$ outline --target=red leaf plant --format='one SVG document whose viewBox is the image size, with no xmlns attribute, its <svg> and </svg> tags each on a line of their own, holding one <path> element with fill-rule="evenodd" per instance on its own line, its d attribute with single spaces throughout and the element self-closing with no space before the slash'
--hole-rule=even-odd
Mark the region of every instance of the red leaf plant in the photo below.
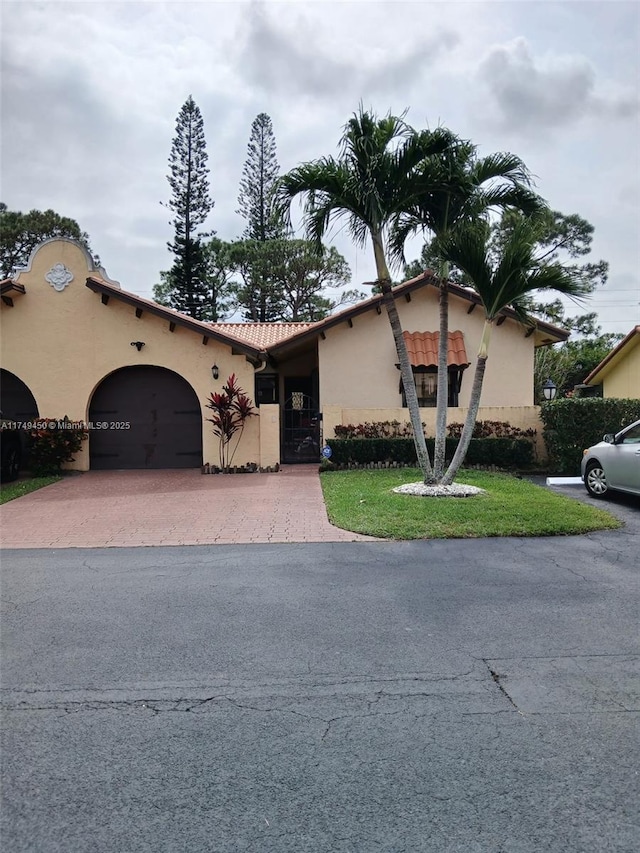
<svg viewBox="0 0 640 853">
<path fill-rule="evenodd" d="M 249 398 L 238 384 L 235 374 L 231 374 L 224 386 L 221 393 L 212 393 L 206 406 L 214 412 L 213 417 L 205 419 L 213 425 L 213 433 L 219 437 L 219 456 L 220 468 L 224 471 L 228 471 L 230 467 L 244 430 L 245 423 L 248 418 L 256 414 L 255 409 Z M 231 449 L 232 439 L 237 435 L 235 446 Z"/>
</svg>

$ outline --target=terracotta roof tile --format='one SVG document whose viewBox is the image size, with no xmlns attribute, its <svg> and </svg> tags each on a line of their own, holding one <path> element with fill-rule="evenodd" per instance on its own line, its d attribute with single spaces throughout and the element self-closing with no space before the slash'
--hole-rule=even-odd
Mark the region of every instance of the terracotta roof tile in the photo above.
<svg viewBox="0 0 640 853">
<path fill-rule="evenodd" d="M 315 325 L 321 325 L 322 321 L 317 322 L 282 322 L 260 323 L 210 323 L 211 327 L 220 333 L 234 338 L 259 348 L 264 348 L 281 342 L 298 333 L 312 329 Z"/>
<path fill-rule="evenodd" d="M 439 332 L 408 332 L 403 333 L 412 367 L 437 367 L 438 359 Z M 464 343 L 464 337 L 462 331 L 458 330 L 449 333 L 448 354 L 448 367 L 465 367 L 469 365 Z"/>
</svg>

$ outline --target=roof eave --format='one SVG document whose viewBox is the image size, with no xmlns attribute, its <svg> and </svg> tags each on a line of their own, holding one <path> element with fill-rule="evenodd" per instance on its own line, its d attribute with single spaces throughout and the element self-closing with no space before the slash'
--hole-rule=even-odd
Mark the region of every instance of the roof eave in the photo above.
<svg viewBox="0 0 640 853">
<path fill-rule="evenodd" d="M 640 338 L 640 325 L 637 325 L 613 348 L 585 379 L 583 384 L 587 385 L 594 384 L 599 384 L 598 377 L 603 371 L 608 372 L 608 369 L 617 358 L 636 337 Z"/>
<path fill-rule="evenodd" d="M 381 309 L 383 299 L 382 294 L 377 294 L 321 321 L 313 328 L 299 333 L 275 345 L 268 347 L 270 353 L 276 354 L 293 343 L 299 343 L 308 337 L 313 337 L 374 308 Z M 536 347 L 567 341 L 571 332 L 541 320 L 533 319 L 536 333 Z M 438 278 L 428 270 L 418 276 L 392 288 L 394 298 L 404 296 L 425 286 L 439 287 Z M 449 293 L 477 305 L 482 303 L 477 293 L 453 282 L 448 282 Z M 501 313 L 519 323 L 521 322 L 515 311 L 508 308 Z"/>
<path fill-rule="evenodd" d="M 201 336 L 213 339 L 235 350 L 257 362 L 263 360 L 265 351 L 240 340 L 223 334 L 213 329 L 206 323 L 195 319 L 123 290 L 94 277 L 87 277 L 86 286 L 93 292 L 103 294 L 150 313 L 178 326 L 183 327 L 195 332 Z"/>
</svg>

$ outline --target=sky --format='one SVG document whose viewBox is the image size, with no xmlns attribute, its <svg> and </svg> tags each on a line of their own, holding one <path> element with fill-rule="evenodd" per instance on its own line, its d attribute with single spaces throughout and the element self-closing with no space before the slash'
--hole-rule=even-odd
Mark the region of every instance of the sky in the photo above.
<svg viewBox="0 0 640 853">
<path fill-rule="evenodd" d="M 301 0 L 297 2 L 106 2 L 99 0 L 76 2 L 2 2 L 1 200 L 12 210 L 49 209 L 78 220 L 110 277 L 125 289 L 150 299 L 160 271 L 171 267 L 169 209 L 168 159 L 179 109 L 191 94 L 203 115 L 210 169 L 210 192 L 215 205 L 204 227 L 226 240 L 240 238 L 245 222 L 235 211 L 252 120 L 263 111 L 272 119 L 281 174 L 305 161 L 336 154 L 342 128 L 361 103 L 381 115 L 408 110 L 407 121 L 418 129 L 443 125 L 477 145 L 479 156 L 507 150 L 521 157 L 535 176 L 536 188 L 554 210 L 583 215 L 595 228 L 591 259 L 609 261 L 609 280 L 582 309 L 572 305 L 568 313 L 596 310 L 603 332 L 628 333 L 640 318 L 640 3 L 614 0 L 427 2 Z M 350 262 L 353 288 L 376 278 L 372 247 L 355 247 L 344 227 L 336 229 L 327 238 Z M 406 245 L 407 260 L 418 258 L 423 240 L 419 236 Z"/>
</svg>

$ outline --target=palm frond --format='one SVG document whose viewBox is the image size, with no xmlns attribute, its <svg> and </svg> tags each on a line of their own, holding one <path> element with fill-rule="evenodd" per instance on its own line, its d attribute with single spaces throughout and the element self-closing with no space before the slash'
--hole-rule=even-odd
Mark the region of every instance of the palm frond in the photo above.
<svg viewBox="0 0 640 853">
<path fill-rule="evenodd" d="M 527 307 L 531 293 L 541 290 L 552 290 L 566 295 L 578 301 L 589 294 L 585 284 L 566 267 L 541 263 L 535 255 L 537 224 L 524 218 L 518 218 L 502 249 L 501 256 L 495 268 L 491 266 L 488 256 L 488 228 L 465 225 L 454 231 L 441 243 L 443 255 L 468 275 L 482 302 L 488 320 L 492 321 L 507 307 L 512 308 L 523 322 L 527 321 Z"/>
<path fill-rule="evenodd" d="M 492 272 L 488 256 L 486 236 L 483 228 L 476 226 L 469 226 L 450 233 L 439 240 L 441 254 L 444 259 L 466 273 L 473 282 L 476 289 L 480 295 L 490 292 L 492 277 Z"/>
<path fill-rule="evenodd" d="M 537 194 L 523 186 L 500 185 L 485 189 L 479 189 L 469 201 L 468 212 L 472 215 L 474 211 L 483 212 L 493 209 L 502 209 L 513 208 L 528 217 L 544 215 L 548 209 L 546 202 Z"/>
<path fill-rule="evenodd" d="M 472 172 L 475 182 L 478 186 L 492 180 L 499 179 L 529 187 L 532 181 L 530 172 L 520 158 L 508 152 L 497 152 L 476 160 L 473 165 Z"/>
</svg>

